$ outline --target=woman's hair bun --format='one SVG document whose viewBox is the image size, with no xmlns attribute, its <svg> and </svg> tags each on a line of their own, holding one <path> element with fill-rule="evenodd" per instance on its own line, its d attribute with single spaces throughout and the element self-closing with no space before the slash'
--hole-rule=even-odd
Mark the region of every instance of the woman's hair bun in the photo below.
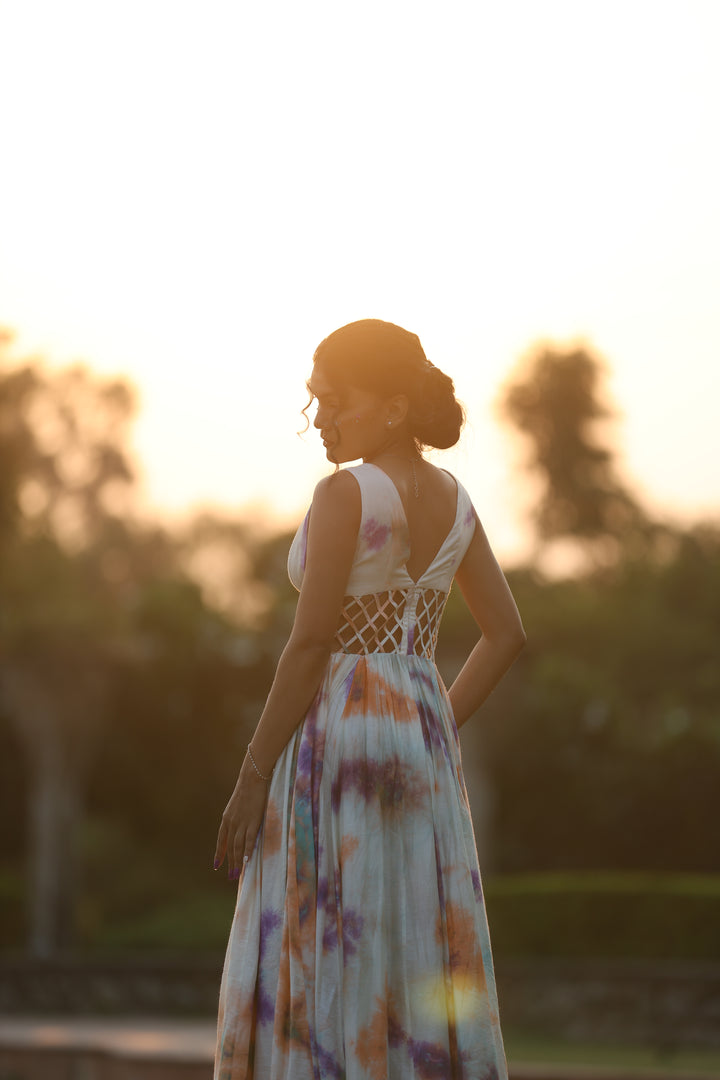
<svg viewBox="0 0 720 1080">
<path fill-rule="evenodd" d="M 364 319 L 340 327 L 320 343 L 314 355 L 314 362 L 336 386 L 349 385 L 383 396 L 404 393 L 409 399 L 408 427 L 418 445 L 443 449 L 452 446 L 458 441 L 464 421 L 464 411 L 456 398 L 452 379 L 428 361 L 418 336 L 395 324 L 375 319 Z"/>
<path fill-rule="evenodd" d="M 410 395 L 410 408 L 408 420 L 410 431 L 420 444 L 441 449 L 449 448 L 458 442 L 465 418 L 464 410 L 456 398 L 452 379 L 438 368 L 428 362 L 426 369 L 420 376 L 415 393 Z"/>
</svg>

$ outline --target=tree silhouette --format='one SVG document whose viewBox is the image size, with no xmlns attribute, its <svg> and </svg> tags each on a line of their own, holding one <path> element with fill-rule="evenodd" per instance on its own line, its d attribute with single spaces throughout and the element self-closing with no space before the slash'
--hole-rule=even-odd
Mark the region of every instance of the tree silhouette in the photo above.
<svg viewBox="0 0 720 1080">
<path fill-rule="evenodd" d="M 499 402 L 500 414 L 512 423 L 531 443 L 529 467 L 542 479 L 542 489 L 533 517 L 539 539 L 543 543 L 567 537 L 586 542 L 610 540 L 626 543 L 632 537 L 646 533 L 648 522 L 643 512 L 618 475 L 614 452 L 601 440 L 599 426 L 613 415 L 601 396 L 602 363 L 588 349 L 541 346 L 532 352 L 502 390 Z"/>
</svg>

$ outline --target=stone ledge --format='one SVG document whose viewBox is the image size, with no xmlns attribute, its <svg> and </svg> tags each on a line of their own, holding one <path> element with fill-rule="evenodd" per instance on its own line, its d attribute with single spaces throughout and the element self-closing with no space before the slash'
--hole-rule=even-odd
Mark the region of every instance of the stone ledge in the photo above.
<svg viewBox="0 0 720 1080">
<path fill-rule="evenodd" d="M 0 1017 L 0 1080 L 212 1080 L 212 1065 L 215 1041 L 215 1023 L 208 1021 L 179 1021 L 175 1019 L 117 1019 L 54 1017 Z M 717 1080 L 717 1076 L 701 1072 L 645 1070 L 563 1064 L 552 1065 L 510 1064 L 510 1080 Z"/>
<path fill-rule="evenodd" d="M 572 1041 L 644 1043 L 668 1054 L 686 1047 L 720 1049 L 720 966 L 716 963 L 661 962 L 600 959 L 564 960 L 550 957 L 542 959 L 496 959 L 496 972 L 502 1025 Z M 92 957 L 68 956 L 42 961 L 19 957 L 0 957 L 0 1014 L 23 1016 L 56 1015 L 118 1017 L 155 1016 L 215 1019 L 217 1010 L 223 956 L 217 954 L 189 956 L 127 954 L 121 957 Z"/>
<path fill-rule="evenodd" d="M 0 1018 L 0 1080 L 211 1080 L 216 1026 L 208 1021 L 185 1022 L 174 1020 L 123 1020 L 91 1018 L 6 1018 Z"/>
</svg>

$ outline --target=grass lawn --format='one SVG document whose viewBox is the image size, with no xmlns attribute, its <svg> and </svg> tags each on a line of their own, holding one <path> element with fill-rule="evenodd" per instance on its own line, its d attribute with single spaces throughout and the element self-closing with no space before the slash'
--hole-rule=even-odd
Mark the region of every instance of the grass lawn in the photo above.
<svg viewBox="0 0 720 1080">
<path fill-rule="evenodd" d="M 691 1080 L 693 1073 L 720 1077 L 720 1050 L 678 1050 L 675 1054 L 661 1053 L 649 1046 L 576 1042 L 529 1034 L 510 1028 L 503 1028 L 503 1036 L 509 1065 L 555 1063 L 560 1064 L 615 1067 L 636 1070 L 640 1078 L 644 1070 L 651 1070 L 655 1073 L 666 1071 L 669 1076 L 679 1076 Z"/>
</svg>

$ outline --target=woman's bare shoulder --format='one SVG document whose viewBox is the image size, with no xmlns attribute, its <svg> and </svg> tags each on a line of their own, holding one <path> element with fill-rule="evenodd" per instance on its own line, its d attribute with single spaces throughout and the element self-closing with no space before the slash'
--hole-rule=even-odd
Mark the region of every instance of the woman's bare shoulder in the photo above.
<svg viewBox="0 0 720 1080">
<path fill-rule="evenodd" d="M 454 499 L 459 489 L 460 485 L 455 476 L 445 468 L 426 462 L 425 464 L 427 469 L 433 491 L 437 494 L 441 495 L 448 494 Z"/>
<path fill-rule="evenodd" d="M 351 524 L 355 521 L 359 524 L 361 513 L 361 495 L 358 483 L 350 470 L 341 470 L 319 480 L 314 490 L 311 510 L 312 517 L 326 519 L 332 522 L 343 520 Z"/>
</svg>

